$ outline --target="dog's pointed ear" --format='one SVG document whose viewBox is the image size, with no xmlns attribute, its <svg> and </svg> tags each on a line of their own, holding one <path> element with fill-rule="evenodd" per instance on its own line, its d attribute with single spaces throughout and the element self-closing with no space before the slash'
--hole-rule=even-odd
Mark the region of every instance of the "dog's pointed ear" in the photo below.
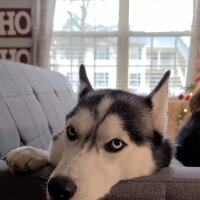
<svg viewBox="0 0 200 200">
<path fill-rule="evenodd" d="M 153 123 L 154 129 L 155 130 L 163 134 L 164 132 L 165 134 L 167 126 L 167 122 L 168 116 L 167 118 L 168 102 L 168 88 L 170 73 L 170 71 L 167 71 L 162 78 L 158 84 L 155 88 L 155 89 L 147 96 L 151 98 L 152 104 Z"/>
<path fill-rule="evenodd" d="M 93 89 L 89 81 L 86 73 L 85 66 L 83 64 L 80 66 L 79 73 L 79 79 L 80 83 L 79 90 L 79 100 L 85 96 L 88 92 L 93 91 Z"/>
</svg>

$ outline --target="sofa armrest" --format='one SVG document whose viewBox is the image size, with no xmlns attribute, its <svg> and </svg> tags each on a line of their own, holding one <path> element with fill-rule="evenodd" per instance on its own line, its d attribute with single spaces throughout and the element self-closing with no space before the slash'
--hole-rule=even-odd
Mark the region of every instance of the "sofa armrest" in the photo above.
<svg viewBox="0 0 200 200">
<path fill-rule="evenodd" d="M 173 165 L 169 167 L 164 169 L 159 172 L 149 176 L 137 178 L 133 180 L 122 181 L 120 182 L 112 188 L 110 194 L 104 199 L 113 200 L 131 200 L 135 199 L 140 200 L 183 200 L 187 199 L 188 200 L 196 200 L 200 198 L 200 168 L 196 167 L 191 167 L 175 166 Z"/>
<path fill-rule="evenodd" d="M 50 165 L 46 166 L 43 168 L 34 172 L 30 173 L 31 172 L 16 174 L 17 175 L 12 174 L 8 168 L 8 167 L 4 160 L 0 160 L 0 199 L 7 200 L 15 199 L 16 200 L 46 200 L 46 184 L 48 179 L 53 169 L 54 168 Z"/>
<path fill-rule="evenodd" d="M 138 178 L 130 180 L 122 181 L 117 184 L 113 187 L 108 195 L 102 199 L 109 200 L 131 200 L 135 199 L 140 200 L 181 200 L 185 199 L 190 200 L 195 200 L 199 199 L 200 195 L 200 168 L 194 167 L 186 167 L 173 165 L 160 171 L 152 175 Z M 51 165 L 45 167 L 32 173 L 26 173 L 22 174 L 14 175 L 10 172 L 4 160 L 0 160 L 0 199 L 8 200 L 12 199 L 19 200 L 27 200 L 25 199 L 34 200 L 46 200 L 46 196 L 45 189 L 47 180 L 53 169 Z"/>
</svg>

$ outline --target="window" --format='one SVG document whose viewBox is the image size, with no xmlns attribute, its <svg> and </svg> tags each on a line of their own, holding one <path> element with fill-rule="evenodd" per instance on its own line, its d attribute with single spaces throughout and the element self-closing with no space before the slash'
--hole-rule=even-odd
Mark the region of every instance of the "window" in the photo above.
<svg viewBox="0 0 200 200">
<path fill-rule="evenodd" d="M 67 75 L 68 80 L 71 82 L 73 82 L 73 86 L 72 84 L 74 90 L 77 91 L 78 91 L 79 81 L 79 74 L 77 73 L 71 72 L 67 72 L 66 77 Z"/>
<path fill-rule="evenodd" d="M 95 73 L 95 86 L 98 87 L 108 87 L 109 83 L 109 74 L 107 73 Z"/>
<path fill-rule="evenodd" d="M 134 86 L 132 87 L 136 86 L 140 86 L 141 82 L 141 74 L 139 73 L 134 73 L 130 74 L 130 86 Z"/>
<path fill-rule="evenodd" d="M 109 60 L 109 47 L 105 46 L 96 46 L 96 52 L 95 53 L 96 59 L 103 60 Z"/>
<path fill-rule="evenodd" d="M 158 65 L 159 63 L 159 61 L 158 52 L 153 52 L 149 55 L 151 56 L 150 59 L 152 65 Z"/>
<path fill-rule="evenodd" d="M 150 92 L 160 79 L 165 71 L 171 69 L 170 87 L 169 91 L 171 95 L 179 95 L 182 91 L 186 83 L 190 44 L 190 37 L 193 14 L 193 1 L 189 0 L 168 0 L 166 1 L 154 0 L 66 0 L 57 0 L 54 21 L 54 29 L 50 55 L 51 55 L 51 68 L 64 74 L 71 73 L 78 73 L 79 64 L 85 63 L 88 75 L 92 85 L 96 88 L 117 88 L 146 94 Z M 71 81 L 73 85 L 77 85 L 77 81 L 74 77 Z"/>
<path fill-rule="evenodd" d="M 161 52 L 160 55 L 160 64 L 163 65 L 174 65 L 175 59 L 175 57 L 173 51 L 171 52 Z"/>
<path fill-rule="evenodd" d="M 140 47 L 132 47 L 134 48 L 130 48 L 131 54 L 130 59 L 137 60 L 141 60 L 142 58 L 142 48 Z"/>
</svg>

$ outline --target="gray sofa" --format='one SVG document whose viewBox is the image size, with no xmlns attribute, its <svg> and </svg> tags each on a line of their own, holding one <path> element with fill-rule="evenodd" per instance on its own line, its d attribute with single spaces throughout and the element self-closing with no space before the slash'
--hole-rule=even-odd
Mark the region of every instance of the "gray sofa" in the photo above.
<svg viewBox="0 0 200 200">
<path fill-rule="evenodd" d="M 76 97 L 73 92 L 71 87 L 66 78 L 60 74 L 36 67 L 7 61 L 0 61 L 0 200 L 46 200 L 45 190 L 47 180 L 53 169 L 54 168 L 50 165 L 31 173 L 24 173 L 13 175 L 9 170 L 5 161 L 6 154 L 11 150 L 21 146 L 28 145 L 43 149 L 48 149 L 49 142 L 52 136 L 58 134 L 63 130 L 65 123 L 65 117 L 69 111 L 73 108 L 76 102 Z M 113 187 L 105 199 L 126 200 L 196 200 L 200 199 L 200 168 L 187 168 L 182 166 L 175 161 L 171 166 L 151 176 L 138 178 L 133 180 L 123 181 Z"/>
</svg>

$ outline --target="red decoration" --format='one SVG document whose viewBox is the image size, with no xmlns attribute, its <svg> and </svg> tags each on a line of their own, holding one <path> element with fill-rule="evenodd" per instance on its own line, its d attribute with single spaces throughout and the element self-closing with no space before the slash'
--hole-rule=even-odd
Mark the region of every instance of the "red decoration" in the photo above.
<svg viewBox="0 0 200 200">
<path fill-rule="evenodd" d="M 185 97 L 183 96 L 185 95 L 181 94 L 177 97 L 181 100 Z"/>
<path fill-rule="evenodd" d="M 192 96 L 188 95 L 184 98 L 189 101 L 191 97 Z"/>
<path fill-rule="evenodd" d="M 197 77 L 196 80 L 197 84 L 198 83 L 200 82 L 200 77 Z"/>
</svg>

